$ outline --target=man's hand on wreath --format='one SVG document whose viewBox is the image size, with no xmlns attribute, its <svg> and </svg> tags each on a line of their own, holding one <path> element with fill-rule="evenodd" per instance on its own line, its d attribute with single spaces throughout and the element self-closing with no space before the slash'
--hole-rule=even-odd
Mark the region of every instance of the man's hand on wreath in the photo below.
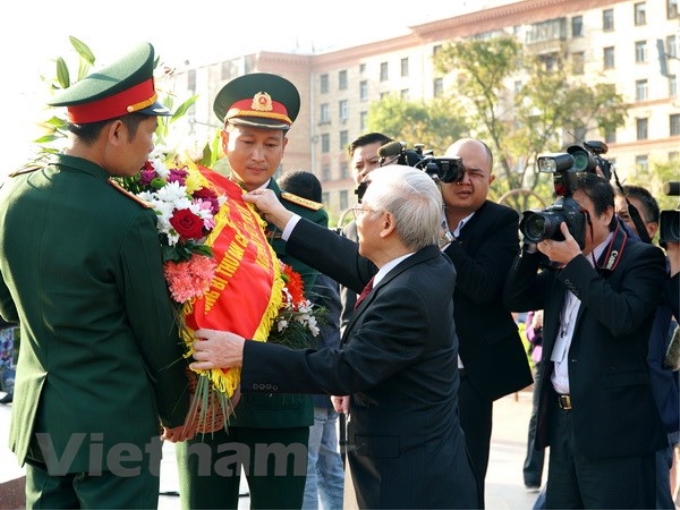
<svg viewBox="0 0 680 510">
<path fill-rule="evenodd" d="M 193 354 L 194 362 L 190 364 L 190 368 L 194 370 L 207 370 L 217 368 L 223 368 L 238 367 L 242 366 L 245 339 L 239 335 L 230 332 L 205 329 L 198 329 L 195 334 L 196 340 L 193 344 L 194 352 Z"/>
</svg>

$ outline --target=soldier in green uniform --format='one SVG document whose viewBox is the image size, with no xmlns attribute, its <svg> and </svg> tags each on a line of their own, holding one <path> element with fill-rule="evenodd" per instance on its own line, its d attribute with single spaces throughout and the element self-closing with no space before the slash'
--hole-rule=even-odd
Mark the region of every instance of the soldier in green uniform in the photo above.
<svg viewBox="0 0 680 510">
<path fill-rule="evenodd" d="M 251 509 L 300 509 L 304 495 L 309 427 L 313 422 L 313 408 L 311 397 L 306 395 L 287 395 L 247 394 L 242 396 L 229 423 L 228 433 L 222 430 L 213 434 L 199 435 L 191 441 L 176 445 L 179 471 L 181 505 L 185 509 L 222 508 L 238 508 L 240 470 L 221 470 L 216 468 L 227 459 L 247 452 L 251 459 L 243 466 L 249 486 Z M 215 99 L 214 110 L 224 127 L 222 133 L 223 148 L 228 158 L 232 179 L 248 192 L 263 187 L 272 189 L 288 209 L 327 228 L 328 216 L 321 204 L 282 192 L 273 177 L 280 164 L 288 139 L 285 135 L 299 113 L 300 99 L 296 86 L 278 75 L 255 73 L 236 78 L 223 87 Z M 268 238 L 280 260 L 292 266 L 303 278 L 306 289 L 311 289 L 318 273 L 310 267 L 286 254 L 280 231 L 269 224 Z M 210 470 L 204 469 L 205 451 L 200 448 L 206 445 L 211 447 Z"/>
<path fill-rule="evenodd" d="M 157 127 L 157 116 L 170 113 L 156 99 L 153 77 L 153 47 L 145 42 L 117 62 L 90 75 L 55 96 L 51 104 L 68 108 L 70 145 L 66 152 L 55 155 L 48 166 L 14 173 L 0 190 L 0 315 L 7 321 L 20 323 L 21 342 L 9 443 L 22 465 L 26 464 L 26 508 L 157 508 L 161 449 L 161 423 L 169 440 L 182 440 L 185 436 L 182 426 L 189 406 L 183 354 L 162 267 L 161 252 L 153 211 L 111 181 L 111 176 L 132 176 L 142 167 L 153 147 L 152 137 Z"/>
</svg>

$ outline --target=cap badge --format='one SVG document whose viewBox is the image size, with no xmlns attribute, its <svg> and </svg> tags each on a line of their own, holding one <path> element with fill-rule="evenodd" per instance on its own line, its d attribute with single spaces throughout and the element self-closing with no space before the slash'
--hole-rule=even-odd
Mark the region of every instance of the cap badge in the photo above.
<svg viewBox="0 0 680 510">
<path fill-rule="evenodd" d="M 255 94 L 251 105 L 252 110 L 256 111 L 260 111 L 264 112 L 273 110 L 273 105 L 271 97 L 268 93 L 264 92 L 260 92 Z"/>
</svg>

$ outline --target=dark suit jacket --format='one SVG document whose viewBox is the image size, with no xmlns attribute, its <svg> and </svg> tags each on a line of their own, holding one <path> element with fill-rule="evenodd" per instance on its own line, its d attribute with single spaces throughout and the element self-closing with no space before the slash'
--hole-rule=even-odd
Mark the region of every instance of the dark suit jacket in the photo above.
<svg viewBox="0 0 680 510">
<path fill-rule="evenodd" d="M 298 394 L 259 395 L 253 394 L 242 396 L 233 414 L 230 418 L 229 427 L 274 428 L 306 427 L 313 424 L 313 405 L 311 396 Z M 309 265 L 301 260 L 286 253 L 285 243 L 281 238 L 281 232 L 273 225 L 269 224 L 267 228 L 269 241 L 277 256 L 281 261 L 289 265 L 302 276 L 306 293 L 313 288 L 318 272 Z M 273 190 L 283 205 L 292 212 L 322 227 L 327 228 L 328 222 L 328 215 L 324 209 L 314 210 L 301 206 L 281 198 L 281 191 L 275 180 L 271 179 L 267 189 Z"/>
<path fill-rule="evenodd" d="M 509 309 L 502 304 L 503 288 L 507 274 L 519 249 L 518 226 L 518 216 L 515 211 L 505 206 L 486 201 L 461 230 L 458 240 L 445 249 L 444 253 L 453 261 L 457 274 L 457 279 L 454 294 L 454 317 L 460 345 L 460 356 L 471 384 L 485 398 L 492 401 L 530 385 L 533 381 L 527 357 L 514 320 Z"/>
<path fill-rule="evenodd" d="M 667 443 L 651 391 L 647 356 L 650 333 L 655 309 L 659 302 L 665 270 L 663 253 L 656 247 L 639 242 L 629 242 L 619 256 L 619 265 L 612 271 L 593 268 L 585 256 L 579 255 L 560 270 L 546 270 L 537 274 L 539 254 L 523 254 L 517 258 L 509 275 L 506 288 L 506 302 L 514 311 L 544 309 L 544 344 L 539 387 L 540 399 L 538 415 L 537 446 L 543 448 L 549 445 L 550 411 L 557 403 L 551 380 L 554 364 L 550 361 L 560 323 L 560 315 L 568 288 L 581 302 L 569 353 L 569 377 L 576 452 L 588 457 L 611 457 L 637 455 L 654 452 Z"/>
<path fill-rule="evenodd" d="M 154 436 L 159 436 L 159 421 L 170 426 L 181 426 L 190 403 L 182 348 L 162 267 L 161 250 L 153 211 L 110 186 L 108 174 L 99 166 L 76 156 L 60 155 L 46 168 L 12 178 L 3 186 L 0 198 L 0 314 L 7 320 L 21 323 L 21 342 L 9 445 L 23 464 L 35 433 L 48 432 L 58 458 L 62 458 L 69 445 L 80 446 L 71 462 L 64 462 L 67 472 L 88 471 L 92 436 L 99 433 L 103 439 L 103 459 L 110 449 L 129 443 L 143 449 Z"/>
<path fill-rule="evenodd" d="M 455 281 L 455 270 L 435 245 L 417 252 L 390 271 L 359 306 L 343 335 L 343 346 L 340 350 L 298 351 L 259 342 L 246 342 L 242 375 L 242 391 L 287 392 L 319 392 L 338 395 L 351 395 L 349 431 L 350 449 L 348 455 L 359 504 L 363 508 L 471 508 L 477 506 L 475 482 L 466 454 L 464 440 L 457 415 L 458 373 L 456 369 L 457 342 L 453 321 L 451 296 Z M 356 243 L 302 219 L 295 228 L 287 246 L 288 253 L 316 265 L 319 270 L 356 291 L 361 289 L 375 271 L 375 267 L 358 255 Z"/>
</svg>

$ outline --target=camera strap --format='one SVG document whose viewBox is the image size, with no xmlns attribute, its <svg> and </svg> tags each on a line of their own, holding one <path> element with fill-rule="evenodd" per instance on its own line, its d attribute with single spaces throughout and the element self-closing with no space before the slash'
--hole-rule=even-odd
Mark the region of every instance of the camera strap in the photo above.
<svg viewBox="0 0 680 510">
<path fill-rule="evenodd" d="M 595 264 L 595 269 L 611 272 L 615 270 L 619 263 L 625 247 L 628 241 L 629 237 L 628 235 L 618 222 L 610 242 L 598 260 Z"/>
<path fill-rule="evenodd" d="M 612 171 L 616 185 L 621 194 L 624 198 L 628 206 L 628 213 L 636 228 L 640 240 L 648 244 L 651 244 L 651 239 L 646 229 L 644 221 L 643 221 L 637 208 L 632 204 L 630 202 L 624 191 L 616 171 L 612 167 Z"/>
</svg>

